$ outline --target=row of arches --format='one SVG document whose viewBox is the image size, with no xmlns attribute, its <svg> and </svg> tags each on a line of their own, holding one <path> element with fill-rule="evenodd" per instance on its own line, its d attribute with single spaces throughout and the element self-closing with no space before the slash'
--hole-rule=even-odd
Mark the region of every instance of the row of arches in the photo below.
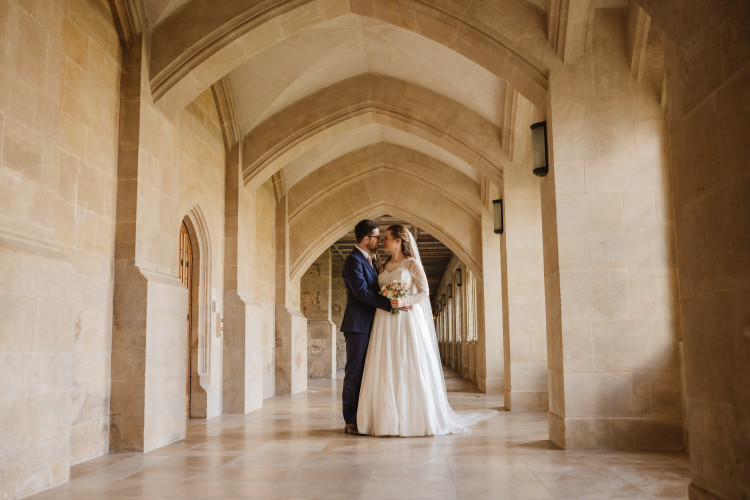
<svg viewBox="0 0 750 500">
<path fill-rule="evenodd" d="M 481 284 L 475 298 L 484 311 L 476 321 L 476 340 L 484 342 L 486 356 L 474 369 L 483 389 L 512 392 L 514 320 L 522 309 L 517 290 L 525 286 L 544 299 L 548 353 L 550 440 L 569 447 L 682 446 L 683 414 L 676 401 L 690 400 L 701 422 L 711 416 L 708 393 L 687 377 L 687 394 L 679 394 L 681 366 L 697 366 L 696 343 L 685 342 L 688 363 L 677 360 L 682 327 L 696 339 L 696 308 L 685 308 L 683 326 L 676 325 L 675 275 L 692 272 L 673 265 L 676 255 L 661 243 L 640 253 L 630 234 L 658 235 L 653 240 L 670 241 L 675 226 L 680 247 L 702 248 L 684 222 L 691 196 L 707 196 L 698 181 L 680 184 L 685 172 L 675 169 L 677 217 L 668 210 L 670 196 L 666 106 L 678 156 L 684 163 L 699 134 L 689 112 L 741 67 L 741 57 L 727 57 L 705 82 L 689 72 L 691 84 L 677 83 L 681 70 L 709 57 L 691 52 L 694 40 L 671 14 L 690 10 L 649 1 L 606 3 L 615 9 L 601 9 L 601 2 L 523 1 L 321 0 L 229 1 L 217 9 L 200 0 L 188 0 L 150 26 L 135 1 L 111 1 L 124 47 L 118 168 L 117 240 L 129 248 L 115 257 L 115 323 L 112 347 L 112 450 L 128 435 L 124 448 L 149 449 L 180 437 L 185 428 L 162 418 L 160 410 L 175 403 L 157 388 L 162 380 L 177 378 L 170 357 L 173 320 L 192 303 L 199 311 L 190 318 L 189 374 L 195 374 L 201 389 L 191 380 L 191 414 L 211 416 L 221 411 L 236 413 L 259 407 L 266 395 L 304 390 L 299 278 L 320 253 L 361 218 L 391 214 L 425 228 L 447 245 Z M 242 110 L 259 86 L 242 79 L 241 66 L 313 29 L 350 28 L 380 22 L 425 43 L 433 66 L 447 53 L 465 63 L 419 78 L 395 63 L 344 75 L 314 64 L 289 75 L 283 93 L 258 100 L 269 104 L 247 120 Z M 209 113 L 199 119 L 222 128 L 226 169 L 207 181 L 221 193 L 205 201 L 184 222 L 197 256 L 199 276 L 179 301 L 165 298 L 177 289 L 176 268 L 159 252 L 177 241 L 177 233 L 163 237 L 164 223 L 148 225 L 159 207 L 175 227 L 184 216 L 184 192 L 168 187 L 178 145 L 156 140 L 194 125 L 176 119 L 211 88 L 219 119 Z M 661 64 L 648 50 L 649 21 L 647 11 L 668 36 L 665 54 L 672 94 L 641 85 L 637 64 Z M 489 76 L 501 109 L 482 113 L 477 99 L 444 91 L 451 86 L 428 82 L 435 75 L 477 84 L 458 69 L 470 67 Z M 540 182 L 529 175 L 528 124 L 545 118 L 549 121 L 551 176 Z M 726 447 L 698 424 L 690 426 L 691 439 L 718 457 Z M 506 199 L 508 236 L 496 237 L 492 226 L 491 201 Z M 701 484 L 721 485 L 703 458 L 696 458 Z M 716 427 L 742 428 L 731 403 Z M 701 280 L 684 279 L 688 301 L 702 298 Z M 224 338 L 215 314 L 223 312 L 231 319 Z M 580 387 L 592 390 L 596 406 L 581 396 Z M 283 66 L 283 61 L 256 76 L 272 75 Z M 621 353 L 638 354 L 641 347 L 647 355 L 634 361 Z M 712 109 L 728 100 L 720 92 Z M 732 46 L 733 40 L 722 39 L 715 46 Z M 444 326 L 455 311 L 438 319 Z"/>
<path fill-rule="evenodd" d="M 282 303 L 291 310 L 289 323 L 293 323 L 299 277 L 320 253 L 361 218 L 391 213 L 426 228 L 446 243 L 480 278 L 484 277 L 492 246 L 486 239 L 490 191 L 503 192 L 506 171 L 525 160 L 524 142 L 515 140 L 535 114 L 546 114 L 546 109 L 533 109 L 540 99 L 526 100 L 534 92 L 513 84 L 506 91 L 510 105 L 501 124 L 491 122 L 460 103 L 420 85 L 393 76 L 363 73 L 311 91 L 245 132 L 238 124 L 230 128 L 244 132 L 227 140 L 227 152 L 235 155 L 242 176 L 238 190 L 257 191 L 271 179 L 280 211 L 276 215 L 276 226 L 284 225 L 276 242 L 284 256 L 276 280 L 283 282 Z M 175 59 L 185 63 L 180 71 L 189 71 L 170 84 L 170 77 L 152 79 L 157 107 L 167 106 L 172 91 L 201 71 L 214 71 L 211 61 L 230 46 L 198 38 L 184 43 L 193 51 Z M 151 74 L 168 71 L 163 59 L 164 35 L 171 31 L 171 19 L 154 29 L 156 43 L 151 46 Z M 252 25 L 263 30 L 263 16 L 251 9 L 236 13 L 246 25 L 231 32 L 238 44 L 258 41 L 246 27 Z M 513 50 L 547 51 L 546 60 L 553 61 L 549 47 L 538 41 L 517 41 Z M 519 10 L 529 20 L 539 20 L 538 12 L 524 2 L 508 2 L 503 8 Z M 518 73 L 530 69 L 516 60 L 514 70 L 495 74 L 508 83 L 524 80 Z M 302 10 L 304 22 L 285 36 L 329 19 Z M 222 62 L 221 76 L 251 58 L 254 52 Z M 278 2 L 279 12 L 290 13 L 296 9 L 315 8 L 323 3 L 303 2 L 293 8 L 291 3 Z M 380 138 L 351 140 L 356 132 L 369 127 L 378 129 Z M 332 15 L 360 14 L 359 7 L 337 3 Z M 408 146 L 394 144 L 381 139 L 386 135 L 407 137 Z M 424 4 L 405 2 L 392 8 L 420 11 Z M 470 59 L 485 69 L 491 65 L 476 51 Z M 333 157 L 325 151 L 346 139 L 350 146 L 338 149 Z M 382 20 L 385 14 L 376 7 L 369 15 Z M 442 21 L 450 24 L 457 19 L 454 12 Z M 429 145 L 418 152 L 415 139 Z M 538 22 L 529 24 L 531 33 L 540 27 Z M 479 12 L 489 4 L 478 2 Z M 282 38 L 272 38 L 269 46 Z M 197 35 L 185 32 L 183 38 Z"/>
</svg>

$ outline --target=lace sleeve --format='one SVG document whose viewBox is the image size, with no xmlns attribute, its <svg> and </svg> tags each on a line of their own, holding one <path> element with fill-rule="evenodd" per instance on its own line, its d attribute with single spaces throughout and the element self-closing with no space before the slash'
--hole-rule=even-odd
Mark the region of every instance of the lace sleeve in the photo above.
<svg viewBox="0 0 750 500">
<path fill-rule="evenodd" d="M 417 293 L 404 297 L 403 300 L 405 306 L 412 306 L 424 300 L 429 300 L 429 288 L 427 278 L 421 264 L 416 259 L 408 259 L 406 267 L 410 272 L 413 283 L 416 287 Z"/>
</svg>

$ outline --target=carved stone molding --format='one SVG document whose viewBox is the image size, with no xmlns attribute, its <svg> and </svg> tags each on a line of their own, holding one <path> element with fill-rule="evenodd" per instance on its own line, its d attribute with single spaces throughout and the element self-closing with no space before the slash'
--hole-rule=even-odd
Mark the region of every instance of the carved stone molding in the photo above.
<svg viewBox="0 0 750 500">
<path fill-rule="evenodd" d="M 595 4 L 594 0 L 550 0 L 548 16 L 548 39 L 552 47 L 565 63 L 578 63 L 591 47 L 593 38 L 593 27 Z"/>
<path fill-rule="evenodd" d="M 518 92 L 511 87 L 506 87 L 503 108 L 503 117 L 501 141 L 502 146 L 509 160 L 513 162 L 513 156 L 515 140 L 516 110 L 517 110 Z"/>
<path fill-rule="evenodd" d="M 232 87 L 228 76 L 225 76 L 214 84 L 211 88 L 219 117 L 226 152 L 230 152 L 234 147 L 238 145 L 241 137 L 239 122 Z"/>
<path fill-rule="evenodd" d="M 283 169 L 276 172 L 272 175 L 272 180 L 274 191 L 276 198 L 277 202 L 281 201 L 285 197 L 287 193 L 287 186 L 285 176 Z"/>
<path fill-rule="evenodd" d="M 143 4 L 143 0 L 108 0 L 121 43 L 122 48 L 128 48 L 136 38 L 147 32 L 147 19 L 145 13 L 145 8 Z"/>
<path fill-rule="evenodd" d="M 651 18 L 645 12 L 642 8 L 632 2 L 629 7 L 628 32 L 628 50 L 629 64 L 633 75 L 637 81 L 641 81 L 643 74 L 645 64 L 646 52 L 651 22 Z"/>
</svg>

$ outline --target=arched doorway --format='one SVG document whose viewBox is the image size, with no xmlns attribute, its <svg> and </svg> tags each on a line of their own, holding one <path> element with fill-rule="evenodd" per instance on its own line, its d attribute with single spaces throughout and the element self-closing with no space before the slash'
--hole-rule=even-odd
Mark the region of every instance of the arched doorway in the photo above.
<svg viewBox="0 0 750 500">
<path fill-rule="evenodd" d="M 189 292 L 188 308 L 186 319 L 186 343 L 187 347 L 186 352 L 186 397 L 185 416 L 186 420 L 190 419 L 191 389 L 191 348 L 193 307 L 192 309 L 192 278 L 193 260 L 192 245 L 186 224 L 183 221 L 180 228 L 179 249 L 179 277 L 182 283 L 186 287 Z"/>
<path fill-rule="evenodd" d="M 210 309 L 212 305 L 210 291 L 210 248 L 206 237 L 205 220 L 197 206 L 183 219 L 180 229 L 180 278 L 188 290 L 188 303 L 186 313 L 187 323 L 186 328 L 186 419 L 195 418 L 206 418 L 208 402 L 204 379 L 210 370 Z"/>
</svg>

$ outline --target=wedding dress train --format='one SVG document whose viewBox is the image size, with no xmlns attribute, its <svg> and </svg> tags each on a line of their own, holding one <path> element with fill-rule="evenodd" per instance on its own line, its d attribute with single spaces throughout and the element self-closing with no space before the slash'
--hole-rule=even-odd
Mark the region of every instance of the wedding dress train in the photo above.
<svg viewBox="0 0 750 500">
<path fill-rule="evenodd" d="M 455 413 L 448 401 L 429 303 L 429 295 L 426 276 L 419 260 L 411 258 L 389 265 L 378 277 L 380 287 L 392 280 L 402 281 L 412 293 L 404 298 L 407 305 L 413 305 L 412 310 L 394 314 L 381 310 L 376 311 L 368 348 L 360 392 L 357 420 L 359 433 L 380 436 L 428 436 L 466 432 L 467 427 L 496 413 L 491 410 Z"/>
</svg>

